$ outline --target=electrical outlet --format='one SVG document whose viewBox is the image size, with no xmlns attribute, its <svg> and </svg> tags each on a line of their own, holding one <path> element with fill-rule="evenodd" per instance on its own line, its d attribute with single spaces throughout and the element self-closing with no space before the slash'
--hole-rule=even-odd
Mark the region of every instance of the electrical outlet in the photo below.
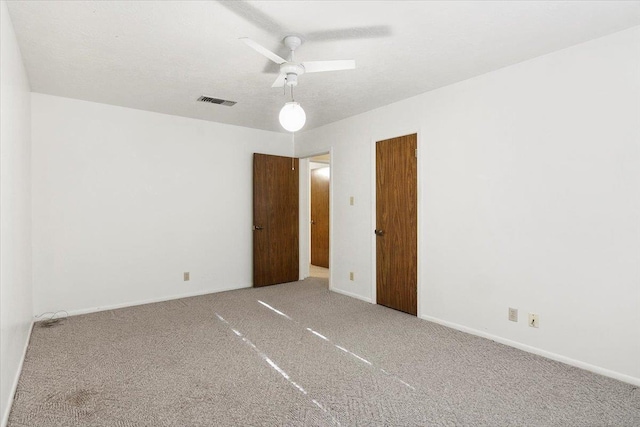
<svg viewBox="0 0 640 427">
<path fill-rule="evenodd" d="M 355 199 L 354 196 L 350 196 L 350 204 L 352 207 L 355 203 Z"/>
<path fill-rule="evenodd" d="M 350 272 L 349 275 L 350 280 L 353 281 L 354 281 L 354 272 Z"/>
<path fill-rule="evenodd" d="M 190 279 L 190 273 L 188 272 L 184 272 L 183 277 L 184 281 L 189 281 Z"/>
<path fill-rule="evenodd" d="M 518 310 L 514 308 L 509 308 L 508 313 L 508 320 L 514 322 L 518 322 Z"/>
<path fill-rule="evenodd" d="M 539 318 L 538 314 L 529 313 L 529 316 L 528 323 L 530 327 L 538 328 L 539 326 Z"/>
</svg>

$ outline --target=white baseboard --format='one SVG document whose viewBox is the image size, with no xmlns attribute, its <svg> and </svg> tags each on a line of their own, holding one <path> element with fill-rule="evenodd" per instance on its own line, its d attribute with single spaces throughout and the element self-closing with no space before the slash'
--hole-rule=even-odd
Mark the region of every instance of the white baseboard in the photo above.
<svg viewBox="0 0 640 427">
<path fill-rule="evenodd" d="M 24 346 L 22 354 L 14 380 L 12 386 L 11 390 L 8 397 L 9 401 L 6 408 L 5 412 L 2 417 L 2 421 L 0 424 L 1 427 L 6 427 L 12 407 L 13 402 L 22 370 L 31 335 L 34 325 L 34 321 L 32 321 L 27 336 Z"/>
<path fill-rule="evenodd" d="M 473 335 L 478 336 L 534 354 L 538 355 L 589 371 L 637 386 L 640 386 L 640 378 L 634 377 L 587 363 L 535 347 L 475 329 L 426 315 L 421 315 L 422 319 L 455 329 Z"/>
<path fill-rule="evenodd" d="M 98 312 L 141 305 L 167 301 L 204 295 L 252 287 L 252 285 L 243 285 L 241 286 L 234 286 L 223 288 L 219 288 L 169 296 L 136 301 L 96 307 L 72 310 L 68 310 L 68 315 L 73 316 Z"/>
<path fill-rule="evenodd" d="M 329 289 L 330 291 L 345 295 L 354 298 L 370 303 L 373 301 L 369 298 L 363 297 L 357 294 L 342 290 L 334 287 L 330 287 Z"/>
</svg>

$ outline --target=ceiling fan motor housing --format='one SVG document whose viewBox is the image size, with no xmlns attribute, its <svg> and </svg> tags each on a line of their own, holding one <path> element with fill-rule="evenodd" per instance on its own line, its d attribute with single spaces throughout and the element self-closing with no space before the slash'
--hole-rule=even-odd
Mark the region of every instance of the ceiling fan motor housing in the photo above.
<svg viewBox="0 0 640 427">
<path fill-rule="evenodd" d="M 305 70 L 301 64 L 291 62 L 287 62 L 280 66 L 280 72 L 286 75 L 286 84 L 289 86 L 297 86 L 297 76 L 304 74 Z"/>
<path fill-rule="evenodd" d="M 285 79 L 286 85 L 291 87 L 293 86 L 297 86 L 297 75 L 292 73 L 288 74 L 287 74 Z"/>
</svg>

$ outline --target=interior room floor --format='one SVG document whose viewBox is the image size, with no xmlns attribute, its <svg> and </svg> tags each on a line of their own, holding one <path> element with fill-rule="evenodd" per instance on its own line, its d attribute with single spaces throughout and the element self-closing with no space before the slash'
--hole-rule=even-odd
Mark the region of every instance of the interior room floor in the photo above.
<svg viewBox="0 0 640 427">
<path fill-rule="evenodd" d="M 328 279 L 329 275 L 329 269 L 311 264 L 310 265 L 310 277 L 321 278 L 323 278 Z"/>
<path fill-rule="evenodd" d="M 77 316 L 51 328 L 34 327 L 8 426 L 266 426 L 399 425 L 532 426 L 640 426 L 640 390 L 633 386 L 432 323 L 396 311 L 328 291 L 326 279 L 308 279 L 304 281 L 262 288 L 240 290 Z"/>
</svg>

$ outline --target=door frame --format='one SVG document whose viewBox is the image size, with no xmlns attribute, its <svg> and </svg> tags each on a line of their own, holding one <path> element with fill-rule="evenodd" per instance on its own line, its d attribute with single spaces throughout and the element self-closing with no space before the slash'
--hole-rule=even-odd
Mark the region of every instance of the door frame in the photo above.
<svg viewBox="0 0 640 427">
<path fill-rule="evenodd" d="M 376 227 L 376 210 L 377 205 L 376 192 L 376 174 L 377 170 L 376 157 L 376 142 L 413 134 L 416 134 L 416 141 L 418 153 L 417 160 L 416 193 L 417 195 L 417 260 L 416 259 L 417 283 L 416 297 L 417 303 L 417 318 L 421 318 L 422 313 L 421 304 L 423 295 L 421 291 L 422 287 L 422 283 L 420 262 L 423 251 L 421 235 L 424 228 L 422 217 L 423 205 L 422 186 L 420 185 L 423 169 L 423 155 L 421 154 L 425 148 L 422 142 L 422 133 L 421 128 L 410 128 L 399 131 L 381 133 L 371 137 L 370 147 L 371 149 L 371 201 L 372 199 L 371 208 L 372 218 L 370 234 L 371 236 L 371 304 L 377 304 L 377 262 L 376 255 L 377 243 L 374 231 Z"/>
<path fill-rule="evenodd" d="M 300 195 L 303 190 L 302 186 L 307 185 L 305 190 L 307 198 L 304 202 L 300 196 L 300 211 L 299 218 L 303 218 L 303 210 L 306 216 L 310 216 L 311 204 L 311 187 L 309 162 L 311 157 L 329 153 L 329 165 L 330 169 L 329 184 L 329 272 L 328 287 L 332 290 L 334 263 L 333 259 L 334 229 L 334 150 L 332 145 L 327 149 L 323 149 L 309 152 L 298 156 L 300 166 L 304 160 L 304 167 L 299 166 L 300 173 L 305 173 L 305 177 L 300 177 Z M 300 220 L 300 236 L 306 236 L 306 246 L 302 239 L 299 240 L 300 280 L 309 277 L 308 272 L 310 260 L 311 240 L 311 228 L 309 220 L 304 221 Z M 302 265 L 306 259 L 308 265 Z"/>
</svg>

